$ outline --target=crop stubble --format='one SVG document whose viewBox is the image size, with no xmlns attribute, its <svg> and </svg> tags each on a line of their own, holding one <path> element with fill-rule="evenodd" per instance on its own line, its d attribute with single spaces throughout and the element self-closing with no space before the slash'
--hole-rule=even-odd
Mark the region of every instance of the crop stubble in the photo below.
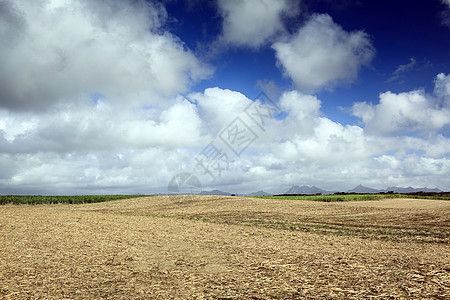
<svg viewBox="0 0 450 300">
<path fill-rule="evenodd" d="M 181 298 L 252 299 L 303 298 L 433 298 L 450 299 L 449 221 L 450 201 L 402 199 L 360 202 L 328 203 L 300 201 L 211 196 L 161 196 L 82 205 L 0 206 L 0 299 L 32 298 L 127 299 L 150 298 L 160 299 Z M 383 229 L 379 232 L 358 233 L 355 228 Z M 402 232 L 404 228 L 410 229 L 411 233 Z"/>
</svg>

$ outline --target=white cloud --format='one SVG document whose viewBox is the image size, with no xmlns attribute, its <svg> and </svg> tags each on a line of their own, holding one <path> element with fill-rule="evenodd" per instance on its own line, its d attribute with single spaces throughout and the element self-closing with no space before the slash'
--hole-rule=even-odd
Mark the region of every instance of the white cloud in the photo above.
<svg viewBox="0 0 450 300">
<path fill-rule="evenodd" d="M 215 187 L 229 190 L 238 189 L 249 191 L 261 188 L 276 192 L 284 192 L 287 188 L 287 182 L 301 184 L 315 184 L 325 188 L 341 190 L 352 187 L 360 183 L 379 188 L 385 188 L 390 185 L 423 187 L 425 185 L 446 189 L 450 188 L 444 178 L 450 174 L 447 167 L 449 163 L 450 139 L 434 132 L 439 120 L 428 126 L 423 118 L 418 120 L 421 130 L 428 130 L 428 135 L 412 137 L 406 135 L 390 136 L 390 131 L 384 134 L 373 135 L 364 128 L 356 125 L 342 125 L 323 116 L 321 110 L 321 101 L 314 96 L 303 94 L 297 91 L 283 93 L 279 102 L 280 107 L 289 114 L 282 120 L 274 119 L 268 123 L 265 132 L 259 131 L 259 136 L 250 149 L 241 156 L 235 159 L 231 170 L 222 177 L 220 183 Z M 207 183 L 209 178 L 205 176 L 202 181 Z M 415 165 L 418 169 L 413 172 L 410 171 Z M 414 95 L 414 91 L 409 94 Z"/>
<path fill-rule="evenodd" d="M 344 190 L 361 183 L 382 189 L 390 185 L 437 186 L 448 190 L 450 140 L 445 136 L 434 133 L 434 127 L 420 123 L 424 129 L 429 128 L 431 134 L 414 137 L 401 135 L 393 137 L 388 133 L 374 135 L 358 125 L 343 125 L 324 116 L 321 110 L 321 102 L 317 97 L 293 91 L 283 93 L 278 104 L 287 114 L 286 118 L 268 120 L 264 132 L 252 124 L 243 111 L 250 100 L 238 92 L 211 87 L 203 92 L 187 95 L 188 99 L 198 102 L 193 104 L 181 97 L 172 100 L 173 104 L 165 108 L 150 107 L 143 110 L 116 108 L 101 101 L 97 104 L 87 103 L 74 110 L 72 105 L 62 105 L 46 113 L 0 111 L 0 166 L 4 171 L 0 176 L 0 192 L 61 193 L 134 193 L 165 192 L 170 179 L 179 172 L 195 172 L 206 189 L 218 188 L 232 192 L 249 192 L 261 189 L 279 193 L 283 192 L 292 184 L 313 184 L 329 189 Z M 217 133 L 237 116 L 241 117 L 259 136 L 241 156 L 235 155 L 217 139 Z M 212 141 L 222 150 L 227 152 L 231 161 L 229 169 L 216 178 L 216 182 L 199 168 L 195 169 L 196 163 L 195 156 Z M 411 92 L 406 95 L 390 95 L 407 98 L 399 100 L 411 105 L 422 102 L 409 99 L 415 92 Z"/>
<path fill-rule="evenodd" d="M 280 100 L 280 104 L 283 109 L 288 112 L 289 116 L 276 125 L 278 129 L 273 142 L 278 140 L 279 142 L 273 145 L 277 150 L 274 152 L 286 153 L 290 154 L 285 157 L 286 161 L 293 161 L 297 160 L 308 164 L 312 162 L 324 166 L 329 166 L 338 165 L 342 163 L 346 164 L 350 159 L 361 159 L 369 157 L 381 149 L 370 145 L 370 141 L 364 135 L 362 128 L 348 125 L 344 126 L 325 117 L 321 116 L 320 108 L 321 104 L 320 100 L 313 96 L 303 94 L 297 91 L 292 91 L 283 94 Z"/>
<path fill-rule="evenodd" d="M 17 163 L 8 165 L 8 172 L 0 180 L 0 193 L 66 194 L 71 193 L 82 194 L 113 193 L 148 193 L 158 190 L 162 192 L 174 173 L 182 169 L 182 161 L 186 161 L 191 157 L 188 151 L 168 151 L 162 148 L 127 150 L 120 153 L 109 152 L 94 154 L 83 153 L 79 152 L 62 156 L 51 152 L 45 152 L 30 154 L 0 154 L 0 165 L 3 160 Z"/>
<path fill-rule="evenodd" d="M 45 193 L 49 194 L 62 193 L 143 193 L 153 191 L 167 184 L 171 176 L 193 164 L 192 158 L 196 148 L 206 143 L 205 137 L 200 136 L 201 122 L 195 105 L 180 97 L 167 109 L 151 108 L 143 110 L 116 108 L 104 103 L 80 105 L 61 105 L 57 108 L 41 113 L 0 111 L 0 166 L 6 170 L 0 177 L 0 193 Z"/>
<path fill-rule="evenodd" d="M 146 1 L 115 1 L 40 0 L 31 2 L 0 1 L 0 28 L 2 67 L 0 74 L 0 165 L 4 171 L 0 179 L 0 193 L 99 193 L 136 192 L 136 186 L 144 193 L 146 188 L 165 186 L 174 172 L 183 169 L 192 154 L 190 149 L 202 144 L 204 138 L 201 134 L 202 123 L 196 106 L 177 94 L 188 90 L 192 83 L 210 75 L 211 70 L 194 56 L 178 38 L 163 30 L 166 14 L 164 6 Z"/>
<path fill-rule="evenodd" d="M 315 184 L 328 189 L 346 189 L 360 183 L 381 187 L 389 185 L 439 186 L 448 190 L 450 140 L 446 135 L 438 132 L 448 123 L 450 75 L 440 74 L 436 77 L 434 97 L 419 91 L 399 94 L 383 93 L 379 105 L 356 104 L 353 111 L 365 121 L 365 127 L 339 124 L 324 116 L 321 109 L 321 100 L 314 96 L 295 91 L 284 92 L 277 103 L 287 114 L 285 118 L 268 120 L 263 132 L 243 112 L 252 101 L 240 92 L 217 88 L 210 88 L 201 93 L 189 93 L 185 98 L 178 94 L 188 90 L 191 83 L 208 75 L 209 71 L 179 39 L 162 29 L 166 13 L 162 6 L 144 1 L 108 1 L 43 0 L 39 1 L 0 1 L 0 55 L 2 62 L 0 83 L 0 193 L 43 193 L 47 194 L 90 193 L 138 193 L 165 192 L 169 181 L 176 173 L 193 171 L 196 164 L 195 156 L 210 142 L 217 140 L 217 134 L 238 115 L 259 136 L 240 157 L 230 152 L 231 166 L 214 184 L 204 172 L 196 171 L 205 187 L 239 192 L 263 189 L 279 193 L 292 184 Z M 279 60 L 284 64 L 308 67 L 316 72 L 311 82 L 299 75 L 291 75 L 295 81 L 314 89 L 353 79 L 359 67 L 370 60 L 372 49 L 366 35 L 360 32 L 346 33 L 327 16 L 313 17 L 289 42 L 282 44 L 300 52 L 309 47 L 323 47 L 316 60 L 315 52 L 307 53 L 305 62 Z M 269 41 L 274 32 L 266 32 L 256 23 L 253 32 L 263 32 L 246 45 L 253 47 Z M 277 23 L 286 10 L 274 9 L 267 20 Z M 402 132 L 406 123 L 408 130 L 426 133 L 415 137 L 391 134 Z M 314 38 L 310 43 L 298 44 L 308 36 Z M 346 76 L 341 77 L 332 72 L 339 70 Z M 320 60 L 328 56 L 331 60 L 324 64 Z M 225 149 L 227 145 L 216 143 Z"/>
<path fill-rule="evenodd" d="M 218 7 L 223 19 L 222 34 L 219 40 L 231 45 L 242 46 L 247 46 L 252 48 L 256 48 L 268 42 L 276 34 L 284 31 L 283 17 L 288 16 L 295 16 L 298 12 L 298 6 L 294 1 L 290 0 L 270 1 L 272 0 L 218 0 Z"/>
<path fill-rule="evenodd" d="M 300 90 L 312 92 L 325 87 L 331 87 L 337 84 L 352 82 L 357 76 L 359 69 L 363 66 L 369 64 L 375 53 L 374 49 L 367 34 L 361 31 L 351 32 L 347 32 L 341 28 L 338 24 L 334 23 L 330 16 L 326 14 L 317 14 L 312 16 L 298 32 L 291 37 L 287 41 L 274 43 L 272 47 L 275 49 L 277 58 L 286 75 L 290 77 Z"/>
<path fill-rule="evenodd" d="M 111 102 L 133 104 L 154 103 L 160 96 L 171 96 L 187 90 L 192 82 L 207 77 L 210 73 L 209 68 L 202 64 L 183 44 L 178 38 L 162 30 L 161 25 L 165 20 L 166 13 L 163 6 L 144 1 L 96 1 L 74 0 L 61 1 L 53 0 L 39 1 L 1 1 L 0 54 L 2 58 L 2 71 L 0 75 L 0 106 L 10 109 L 25 110 L 44 110 L 58 102 L 78 101 L 79 96 L 95 93 L 101 93 Z"/>
<path fill-rule="evenodd" d="M 431 96 L 426 94 L 422 89 L 415 91 L 407 92 L 396 94 L 391 92 L 387 92 L 380 94 L 380 103 L 375 105 L 364 102 L 358 102 L 353 105 L 353 114 L 362 119 L 365 125 L 365 130 L 371 134 L 384 135 L 395 134 L 399 135 L 415 133 L 424 134 L 430 134 L 438 131 L 442 129 L 450 123 L 450 111 L 448 107 L 442 107 L 441 101 L 435 99 Z M 446 81 L 448 81 L 447 77 L 443 74 L 439 74 L 436 79 L 436 86 L 435 93 L 441 97 L 448 94 Z"/>
<path fill-rule="evenodd" d="M 210 132 L 217 133 L 230 123 L 233 119 L 242 114 L 244 110 L 251 102 L 251 100 L 241 93 L 225 89 L 215 88 L 207 88 L 203 93 L 194 93 L 187 96 L 191 101 L 195 101 L 198 105 L 199 114 Z"/>
<path fill-rule="evenodd" d="M 98 151 L 117 151 L 128 148 L 136 149 L 158 147 L 169 149 L 180 147 L 186 147 L 198 144 L 200 140 L 201 121 L 196 106 L 179 97 L 175 103 L 166 109 L 151 109 L 139 111 L 132 109 L 118 109 L 102 103 L 96 105 L 90 104 L 74 107 L 70 105 L 61 107 L 36 115 L 29 113 L 12 113 L 4 110 L 0 111 L 1 120 L 0 124 L 0 151 L 6 153 L 23 153 L 50 152 L 63 153 Z"/>
<path fill-rule="evenodd" d="M 402 135 L 392 137 L 389 133 L 373 135 L 364 128 L 356 125 L 343 125 L 324 117 L 321 111 L 321 102 L 317 97 L 293 91 L 283 93 L 278 104 L 288 115 L 283 119 L 274 119 L 268 121 L 264 132 L 252 127 L 259 136 L 241 156 L 230 155 L 233 162 L 230 166 L 230 170 L 224 172 L 217 182 L 213 182 L 209 176 L 198 170 L 196 174 L 201 178 L 202 183 L 210 189 L 215 188 L 231 191 L 251 191 L 262 189 L 280 193 L 286 191 L 289 184 L 314 184 L 329 189 L 344 190 L 361 183 L 378 188 L 385 188 L 393 185 L 422 187 L 426 185 L 446 189 L 450 188 L 443 178 L 450 174 L 445 167 L 449 165 L 450 140 L 446 137 L 435 133 L 434 127 L 423 126 L 422 130 L 430 130 L 428 135 L 413 137 Z M 203 120 L 223 120 L 204 124 L 208 129 L 213 128 L 210 138 L 214 139 L 213 133 L 221 130 L 217 127 L 228 125 L 229 120 L 238 115 L 251 127 L 251 120 L 245 119 L 242 108 L 249 100 L 239 93 L 215 88 L 193 95 L 198 101 L 199 110 Z M 419 169 L 410 173 L 415 163 Z M 227 101 L 219 101 L 223 96 Z M 221 143 L 215 143 L 220 149 Z"/>
<path fill-rule="evenodd" d="M 447 100 L 446 104 L 448 109 L 449 107 L 450 109 L 450 74 L 448 75 L 443 74 L 445 73 L 441 73 L 436 76 L 434 94 L 439 97 L 445 100 L 446 99 Z"/>
</svg>

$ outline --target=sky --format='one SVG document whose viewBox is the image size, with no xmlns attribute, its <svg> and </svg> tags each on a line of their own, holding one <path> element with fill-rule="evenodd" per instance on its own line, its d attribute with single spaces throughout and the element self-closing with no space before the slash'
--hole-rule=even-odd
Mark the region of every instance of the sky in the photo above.
<svg viewBox="0 0 450 300">
<path fill-rule="evenodd" d="M 261 190 L 271 193 L 283 193 L 293 185 L 314 185 L 330 191 L 345 191 L 359 184 L 380 189 L 390 186 L 435 188 L 450 191 L 450 27 L 450 0 L 408 1 L 255 0 L 167 1 L 115 0 L 0 0 L 0 194 L 144 194 L 163 193 L 184 182 L 208 190 L 217 189 L 233 193 L 248 193 Z"/>
</svg>

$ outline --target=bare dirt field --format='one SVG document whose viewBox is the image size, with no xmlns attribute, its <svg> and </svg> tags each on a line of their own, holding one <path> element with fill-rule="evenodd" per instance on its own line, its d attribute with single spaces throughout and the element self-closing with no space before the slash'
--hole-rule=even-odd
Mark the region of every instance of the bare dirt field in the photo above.
<svg viewBox="0 0 450 300">
<path fill-rule="evenodd" d="M 212 196 L 163 196 L 131 199 L 84 205 L 0 205 L 0 299 L 258 299 L 450 299 L 450 201 L 438 200 L 397 199 L 357 202 L 323 202 Z"/>
</svg>

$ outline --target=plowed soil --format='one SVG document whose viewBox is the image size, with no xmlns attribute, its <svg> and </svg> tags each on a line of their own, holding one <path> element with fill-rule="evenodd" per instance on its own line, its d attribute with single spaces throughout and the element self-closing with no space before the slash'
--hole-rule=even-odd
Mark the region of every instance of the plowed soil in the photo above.
<svg viewBox="0 0 450 300">
<path fill-rule="evenodd" d="M 450 201 L 409 199 L 395 199 L 359 202 L 328 203 L 308 201 L 261 199 L 213 196 L 161 196 L 79 205 L 0 206 L 0 299 L 292 299 L 450 299 Z"/>
</svg>

